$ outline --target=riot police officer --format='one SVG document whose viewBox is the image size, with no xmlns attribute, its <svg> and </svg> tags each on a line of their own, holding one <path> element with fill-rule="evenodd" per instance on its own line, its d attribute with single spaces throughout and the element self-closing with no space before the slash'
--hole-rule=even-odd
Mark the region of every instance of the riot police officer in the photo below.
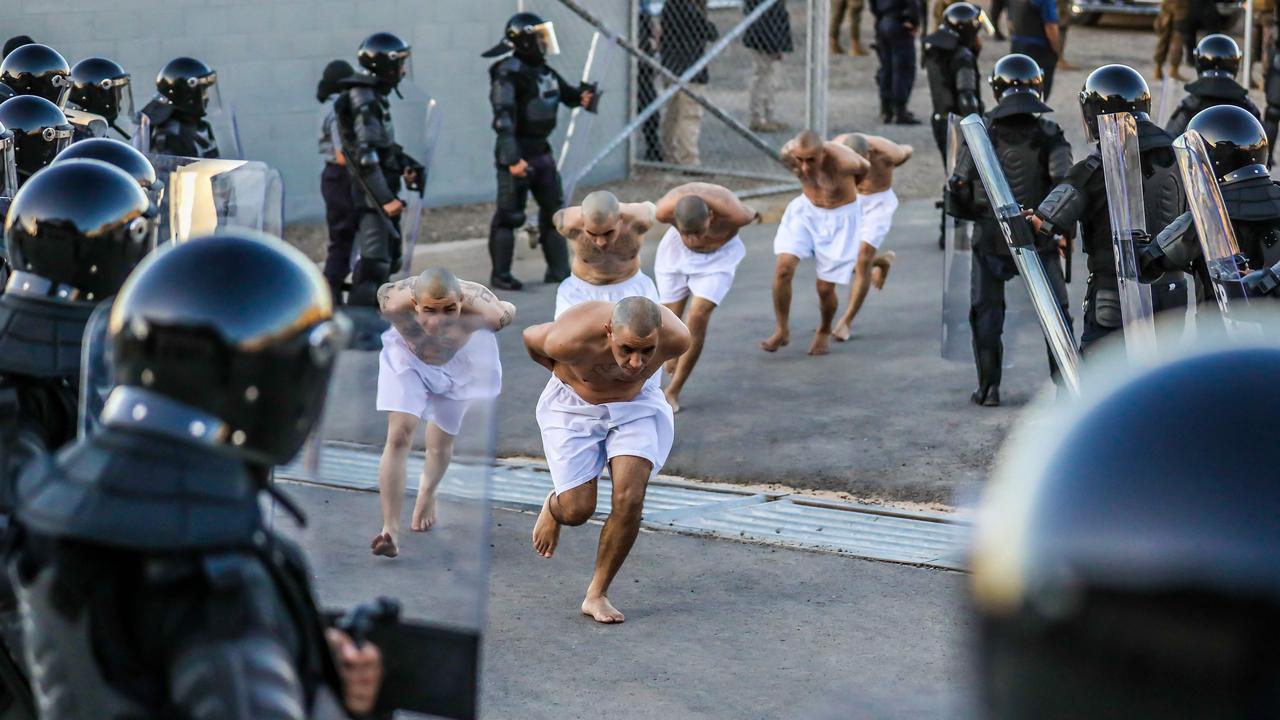
<svg viewBox="0 0 1280 720">
<path fill-rule="evenodd" d="M 1265 133 L 1257 119 L 1243 109 L 1235 106 L 1224 105 L 1210 108 L 1197 114 L 1188 125 L 1188 130 L 1196 130 L 1203 139 L 1239 249 L 1250 269 L 1261 272 L 1280 262 L 1280 185 L 1272 181 L 1265 164 L 1268 153 L 1268 145 Z M 1190 211 L 1167 223 L 1154 240 L 1139 249 L 1138 258 L 1145 282 L 1165 271 L 1192 271 L 1196 274 L 1201 300 L 1212 301 L 1211 282 Z"/>
<path fill-rule="evenodd" d="M 150 123 L 149 149 L 151 153 L 198 158 L 219 158 L 219 150 L 213 129 L 206 117 L 217 82 L 216 72 L 202 61 L 188 57 L 178 57 L 166 64 L 156 78 L 157 95 L 141 109 L 141 114 L 147 116 Z"/>
<path fill-rule="evenodd" d="M 1198 44 L 1194 52 L 1194 64 L 1198 78 L 1185 86 L 1188 94 L 1175 109 L 1166 126 L 1167 132 L 1174 137 L 1182 134 L 1191 118 L 1204 109 L 1218 105 L 1231 105 L 1243 108 L 1261 121 L 1262 116 L 1260 111 L 1248 96 L 1248 91 L 1235 80 L 1242 62 L 1242 52 L 1234 39 L 1226 35 L 1214 34 L 1204 37 Z"/>
<path fill-rule="evenodd" d="M 1081 349 L 1086 352 L 1091 345 L 1122 326 L 1121 307 L 1105 181 L 1098 141 L 1098 116 L 1125 111 L 1135 116 L 1143 175 L 1142 182 L 1147 228 L 1161 228 L 1184 211 L 1185 201 L 1176 160 L 1171 149 L 1173 138 L 1150 120 L 1151 95 L 1143 77 L 1125 65 L 1105 65 L 1089 74 L 1079 96 L 1087 138 L 1093 147 L 1089 155 L 1072 167 L 1064 182 L 1053 189 L 1030 217 L 1042 237 L 1069 234 L 1078 222 L 1082 225 L 1081 245 L 1086 255 L 1089 275 L 1085 301 Z M 1153 306 L 1156 312 L 1185 304 L 1185 278 L 1173 274 L 1162 280 L 1159 292 L 1153 292 Z"/>
<path fill-rule="evenodd" d="M 366 644 L 353 659 L 351 638 L 323 630 L 300 550 L 268 525 L 258 503 L 260 493 L 281 494 L 267 483 L 270 466 L 293 458 L 319 418 L 333 365 L 345 336 L 324 279 L 313 263 L 278 239 L 251 233 L 217 235 L 176 246 L 140 265 L 114 303 L 108 331 L 116 384 L 101 417 L 104 426 L 22 479 L 9 570 L 20 597 L 37 696 L 47 717 L 76 719 L 168 716 L 302 720 L 312 716 L 326 697 L 343 697 L 348 711 L 362 716 L 373 708 L 381 669 L 376 648 Z"/>
<path fill-rule="evenodd" d="M 539 207 L 539 235 L 546 264 L 545 282 L 558 283 L 570 275 L 567 241 L 557 232 L 552 218 L 564 203 L 562 186 L 547 138 L 555 128 L 559 106 L 583 107 L 594 112 L 596 93 L 591 85 L 570 86 L 546 61 L 547 56 L 559 53 L 553 25 L 534 13 L 518 13 L 507 20 L 502 41 L 482 55 L 487 58 L 511 54 L 490 66 L 491 90 L 497 183 L 496 210 L 491 222 L 489 244 L 492 267 L 490 286 L 515 291 L 524 285 L 511 274 L 515 230 L 524 225 L 526 198 L 531 191 Z"/>
<path fill-rule="evenodd" d="M 880 99 L 880 116 L 882 122 L 903 125 L 920 125 L 920 120 L 907 109 L 916 74 L 915 35 L 922 26 L 921 5 L 917 0 L 873 0 L 871 7 L 875 22 L 875 47 L 879 63 L 876 78 Z"/>
<path fill-rule="evenodd" d="M 132 178 L 116 168 L 91 159 L 64 162 L 33 177 L 14 198 L 5 229 L 7 253 L 15 268 L 0 299 L 0 520 L 6 527 L 14 504 L 13 483 L 20 469 L 75 438 L 81 363 L 81 341 L 87 322 L 99 303 L 115 294 L 129 272 L 154 245 L 156 210 Z M 15 598 L 7 581 L 0 583 L 0 632 L 7 655 L 0 660 L 1 675 L 10 695 L 21 704 L 29 694 L 19 668 L 20 636 L 15 630 Z"/>
<path fill-rule="evenodd" d="M 99 57 L 91 57 L 78 62 L 70 71 L 70 101 L 76 108 L 102 117 L 110 128 L 126 140 L 132 139 L 130 133 L 120 127 L 119 118 L 131 119 L 134 112 L 130 74 L 114 61 Z"/>
<path fill-rule="evenodd" d="M 424 168 L 396 143 L 388 95 L 399 85 L 407 71 L 411 48 L 399 36 L 381 31 L 366 38 L 359 47 L 356 57 L 362 70 L 338 82 L 343 91 L 333 103 L 338 132 L 352 182 L 358 218 L 355 242 L 361 257 L 353 270 L 348 304 L 360 306 L 376 306 L 376 290 L 400 267 L 399 218 L 406 205 L 397 197 L 402 177 L 411 189 L 421 189 Z"/>
<path fill-rule="evenodd" d="M 19 47 L 9 54 L 0 65 L 0 82 L 6 85 L 19 95 L 35 95 L 54 103 L 60 110 L 65 106 L 70 88 L 70 67 L 65 59 L 55 50 L 45 45 L 30 42 Z"/>
<path fill-rule="evenodd" d="M 12 132 L 18 184 L 22 184 L 35 173 L 52 162 L 54 157 L 71 143 L 73 131 L 64 114 L 54 103 L 36 95 L 19 95 L 0 103 L 0 124 Z"/>
<path fill-rule="evenodd" d="M 988 80 L 997 104 L 985 117 L 988 132 L 1015 197 L 1021 206 L 1035 206 L 1055 184 L 1063 181 L 1072 165 L 1071 148 L 1058 124 L 1042 115 L 1053 110 L 1042 101 L 1043 71 L 1030 57 L 1015 53 L 998 60 Z M 970 398 L 973 404 L 998 407 L 1003 357 L 1002 333 L 1005 315 L 1005 284 L 1017 276 L 1017 268 L 966 147 L 961 152 L 956 171 L 948 183 L 953 214 L 977 221 L 973 231 L 969 321 L 972 333 L 974 357 L 979 385 Z M 1067 286 L 1054 239 L 1044 238 L 1038 241 L 1038 253 L 1067 323 L 1072 322 L 1067 307 Z M 1056 365 L 1050 353 L 1050 369 L 1056 376 Z"/>
<path fill-rule="evenodd" d="M 1275 513 L 1280 494 L 1268 448 L 1274 447 L 1274 400 L 1279 401 L 1280 350 L 1272 343 L 1209 349 L 1150 369 L 1106 368 L 1123 377 L 1083 383 L 1085 389 L 1104 387 L 1081 402 L 1024 419 L 1006 447 L 979 511 L 972 557 L 971 606 L 975 609 L 980 717 L 992 720 L 1061 720 L 1067 718 L 1256 718 L 1280 716 L 1280 700 L 1274 680 L 1280 670 L 1273 630 L 1280 619 L 1280 566 L 1273 560 L 1280 533 Z"/>
<path fill-rule="evenodd" d="M 924 64 L 927 74 L 933 106 L 931 121 L 935 141 L 941 153 L 946 154 L 945 145 L 948 115 L 954 114 L 962 117 L 983 111 L 983 104 L 980 96 L 977 57 L 981 49 L 979 34 L 981 26 L 981 10 L 969 2 L 955 2 L 945 9 L 939 29 L 924 38 Z"/>
</svg>

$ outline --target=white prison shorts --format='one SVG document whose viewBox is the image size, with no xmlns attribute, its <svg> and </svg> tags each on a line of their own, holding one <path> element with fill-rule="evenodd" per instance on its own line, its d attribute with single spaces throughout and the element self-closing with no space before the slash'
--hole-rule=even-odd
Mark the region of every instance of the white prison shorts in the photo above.
<svg viewBox="0 0 1280 720">
<path fill-rule="evenodd" d="M 428 364 L 414 354 L 393 326 L 382 334 L 383 347 L 380 353 L 376 407 L 378 411 L 407 413 L 432 422 L 449 435 L 458 435 L 466 410 L 474 400 L 495 398 L 501 390 L 502 374 L 497 341 L 493 333 L 485 331 L 474 332 L 463 347 L 446 363 L 439 365 Z"/>
<path fill-rule="evenodd" d="M 655 259 L 654 272 L 661 303 L 673 303 L 692 295 L 706 299 L 719 306 L 731 288 L 738 266 L 745 256 L 746 248 L 740 237 L 736 236 L 715 251 L 704 253 L 689 249 L 681 239 L 678 230 L 673 226 L 667 230 L 660 242 Z"/>
<path fill-rule="evenodd" d="M 552 375 L 540 397 L 536 409 L 536 418 L 540 428 L 546 457 L 556 493 L 561 494 L 597 478 L 612 458 L 623 455 L 640 457 L 652 463 L 651 479 L 656 476 L 668 457 L 674 438 L 674 415 L 658 385 L 646 382 L 637 396 L 630 401 L 595 404 L 588 403 L 558 377 Z"/>
<path fill-rule="evenodd" d="M 637 270 L 636 274 L 620 282 L 603 285 L 594 285 L 572 275 L 558 285 L 554 318 L 558 318 L 568 309 L 579 304 L 592 301 L 601 301 L 616 302 L 630 296 L 642 296 L 658 302 L 660 297 L 652 279 L 642 271 Z"/>
<path fill-rule="evenodd" d="M 858 229 L 859 240 L 878 250 L 891 229 L 893 217 L 899 205 L 898 199 L 892 188 L 877 193 L 860 195 L 859 201 L 862 206 L 862 219 Z"/>
<path fill-rule="evenodd" d="M 791 254 L 803 259 L 815 257 L 817 266 L 817 277 L 821 280 L 838 284 L 848 284 L 851 280 L 859 249 L 858 231 L 862 213 L 861 198 L 852 203 L 830 209 L 817 207 L 802 193 L 788 204 L 774 240 L 774 254 Z"/>
</svg>

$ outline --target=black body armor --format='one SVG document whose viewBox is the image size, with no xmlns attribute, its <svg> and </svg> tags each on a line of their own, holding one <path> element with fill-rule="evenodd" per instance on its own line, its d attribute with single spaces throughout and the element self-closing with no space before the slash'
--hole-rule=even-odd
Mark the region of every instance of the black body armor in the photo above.
<svg viewBox="0 0 1280 720">
<path fill-rule="evenodd" d="M 495 149 L 495 162 L 500 168 L 514 165 L 521 159 L 551 152 L 546 138 L 555 130 L 559 106 L 578 107 L 581 103 L 581 90 L 570 85 L 553 69 L 545 63 L 537 63 L 533 59 L 512 54 L 492 65 L 489 70 L 491 82 L 490 99 L 494 115 L 492 127 L 497 134 Z"/>
<path fill-rule="evenodd" d="M 1243 108 L 1261 121 L 1262 113 L 1248 96 L 1247 91 L 1233 79 L 1224 77 L 1202 77 L 1186 85 L 1188 94 L 1174 111 L 1165 128 L 1169 135 L 1176 137 L 1182 134 L 1193 117 L 1204 109 L 1220 105 L 1231 105 Z"/>
<path fill-rule="evenodd" d="M 140 111 L 150 119 L 151 129 L 151 141 L 150 149 L 152 153 L 197 158 L 219 158 L 219 152 L 212 128 L 205 119 L 181 112 L 173 105 L 159 98 L 154 98 Z"/>
</svg>

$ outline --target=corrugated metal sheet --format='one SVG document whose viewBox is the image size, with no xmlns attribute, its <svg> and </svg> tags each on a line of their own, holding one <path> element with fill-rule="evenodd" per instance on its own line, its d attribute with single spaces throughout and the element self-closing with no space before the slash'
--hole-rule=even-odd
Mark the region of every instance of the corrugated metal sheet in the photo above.
<svg viewBox="0 0 1280 720">
<path fill-rule="evenodd" d="M 643 515 L 646 527 L 725 538 L 781 544 L 799 548 L 845 553 L 858 557 L 963 570 L 970 526 L 963 517 L 939 513 L 918 513 L 877 507 L 815 500 L 802 497 L 705 488 L 660 477 L 648 486 Z M 547 470 L 530 463 L 499 461 L 491 467 L 454 462 L 439 489 L 443 495 L 475 499 L 486 497 L 495 504 L 523 509 L 538 509 L 552 486 Z M 379 455 L 377 448 L 334 443 L 323 448 L 320 477 L 309 478 L 298 463 L 276 469 L 279 478 L 360 490 L 376 490 Z M 406 473 L 409 493 L 414 493 L 423 460 L 421 454 L 411 454 Z M 610 511 L 611 482 L 600 479 L 597 518 L 606 517 Z"/>
</svg>

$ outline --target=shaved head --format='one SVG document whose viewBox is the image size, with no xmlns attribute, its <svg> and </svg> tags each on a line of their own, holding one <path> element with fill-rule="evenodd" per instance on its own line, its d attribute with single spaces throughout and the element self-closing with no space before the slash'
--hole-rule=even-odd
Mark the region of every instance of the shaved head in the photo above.
<svg viewBox="0 0 1280 720">
<path fill-rule="evenodd" d="M 585 197 L 581 206 L 581 211 L 585 220 L 592 225 L 597 227 L 615 224 L 620 216 L 620 206 L 616 197 L 608 191 L 595 191 Z"/>
<path fill-rule="evenodd" d="M 852 133 L 846 139 L 845 144 L 859 154 L 865 157 L 869 154 L 870 148 L 866 136 L 860 133 Z"/>
<path fill-rule="evenodd" d="M 706 229 L 710 215 L 710 211 L 704 199 L 697 195 L 690 194 L 682 197 L 677 202 L 674 213 L 674 219 L 677 230 L 684 233 L 701 233 Z"/>
<path fill-rule="evenodd" d="M 645 338 L 656 332 L 661 328 L 662 320 L 661 308 L 658 304 L 647 298 L 639 296 L 631 296 L 618 301 L 614 307 L 611 321 L 612 329 L 615 334 L 624 329 L 636 337 Z"/>
<path fill-rule="evenodd" d="M 461 297 L 461 287 L 458 279 L 449 269 L 442 267 L 432 267 L 425 270 L 415 278 L 413 285 L 414 298 L 420 302 L 431 300 L 440 300 L 452 296 Z"/>
<path fill-rule="evenodd" d="M 796 139 L 797 148 L 807 154 L 815 153 L 821 149 L 823 144 L 823 140 L 816 132 L 811 129 L 806 129 L 799 134 Z"/>
</svg>

